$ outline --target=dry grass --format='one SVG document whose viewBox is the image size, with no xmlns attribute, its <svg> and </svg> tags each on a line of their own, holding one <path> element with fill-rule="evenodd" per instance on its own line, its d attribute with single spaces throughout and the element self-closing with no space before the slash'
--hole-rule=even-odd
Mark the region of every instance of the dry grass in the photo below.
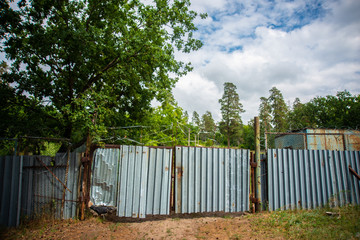
<svg viewBox="0 0 360 240">
<path fill-rule="evenodd" d="M 350 239 L 360 239 L 360 206 L 348 206 L 334 209 L 318 209 L 310 211 L 306 210 L 290 211 L 266 212 L 254 214 L 238 215 L 227 214 L 222 216 L 190 217 L 177 216 L 173 218 L 164 218 L 144 221 L 130 222 L 117 222 L 91 217 L 84 221 L 74 220 L 55 220 L 51 218 L 43 217 L 31 221 L 25 222 L 18 228 L 14 229 L 5 229 L 1 232 L 0 239 L 270 239 Z M 333 217 L 326 214 L 327 210 L 336 213 Z"/>
</svg>

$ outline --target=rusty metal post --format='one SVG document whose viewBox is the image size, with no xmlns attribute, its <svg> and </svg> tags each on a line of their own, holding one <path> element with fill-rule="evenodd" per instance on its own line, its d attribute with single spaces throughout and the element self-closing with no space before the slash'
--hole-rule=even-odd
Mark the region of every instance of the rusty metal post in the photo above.
<svg viewBox="0 0 360 240">
<path fill-rule="evenodd" d="M 255 139 L 255 153 L 256 171 L 255 175 L 256 185 L 255 197 L 256 199 L 256 209 L 257 211 L 261 211 L 261 171 L 260 152 L 260 126 L 259 117 L 255 117 L 254 119 Z"/>
<path fill-rule="evenodd" d="M 90 155 L 91 149 L 91 138 L 89 132 L 88 134 L 86 143 L 86 147 L 85 156 L 81 159 L 83 166 L 83 172 L 82 191 L 81 207 L 80 214 L 80 220 L 84 220 L 85 218 L 85 208 L 89 201 L 90 181 L 90 170 L 91 172 L 90 163 L 91 159 Z"/>
</svg>

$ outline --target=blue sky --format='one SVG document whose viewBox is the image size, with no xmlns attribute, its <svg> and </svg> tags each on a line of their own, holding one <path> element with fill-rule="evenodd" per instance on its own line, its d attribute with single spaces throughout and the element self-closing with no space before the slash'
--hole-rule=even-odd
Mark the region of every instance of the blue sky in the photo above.
<svg viewBox="0 0 360 240">
<path fill-rule="evenodd" d="M 199 51 L 188 54 L 178 54 L 179 59 L 192 62 L 194 70 L 186 76 L 181 78 L 174 89 L 174 95 L 180 106 L 190 114 L 195 111 L 202 115 L 206 110 L 211 111 L 216 121 L 221 120 L 220 107 L 218 100 L 222 95 L 224 82 L 232 82 L 238 87 L 238 93 L 246 111 L 242 116 L 244 124 L 258 114 L 260 96 L 268 97 L 270 89 L 274 86 L 281 90 L 287 103 L 291 104 L 298 96 L 304 103 L 317 96 L 335 95 L 337 91 L 348 90 L 353 94 L 360 94 L 360 0 L 330 0 L 326 1 L 316 0 L 312 1 L 308 0 L 279 1 L 257 0 L 240 1 L 226 0 L 192 0 L 192 9 L 201 12 L 207 12 L 209 16 L 206 20 L 197 19 L 198 30 L 195 35 L 204 42 L 204 47 Z"/>
</svg>

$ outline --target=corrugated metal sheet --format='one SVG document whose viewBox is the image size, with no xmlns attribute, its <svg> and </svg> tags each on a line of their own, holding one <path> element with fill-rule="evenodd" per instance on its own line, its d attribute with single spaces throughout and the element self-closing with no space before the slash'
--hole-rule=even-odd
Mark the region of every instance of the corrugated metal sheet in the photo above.
<svg viewBox="0 0 360 240">
<path fill-rule="evenodd" d="M 131 146 L 122 146 L 121 148 L 120 169 L 119 173 L 120 173 L 118 193 L 117 215 L 121 217 L 135 217 L 145 218 L 146 214 L 147 187 L 148 177 L 149 148 L 145 147 Z"/>
<path fill-rule="evenodd" d="M 249 173 L 250 151 L 246 150 L 188 147 L 176 147 L 176 169 L 175 192 L 175 213 L 215 212 L 220 211 L 229 212 L 249 211 Z"/>
<path fill-rule="evenodd" d="M 91 201 L 96 205 L 100 205 L 113 206 L 117 207 L 117 215 L 120 217 L 138 217 L 143 218 L 148 214 L 154 215 L 163 214 L 169 214 L 171 174 L 172 156 L 172 149 L 165 149 L 136 146 L 120 146 L 117 148 L 97 149 L 94 156 L 92 181 L 91 192 Z"/>
<path fill-rule="evenodd" d="M 171 183 L 172 156 L 172 149 L 168 149 L 150 148 L 149 157 L 148 181 L 147 188 L 147 201 L 146 214 L 155 215 L 168 215 L 170 212 L 170 205 Z"/>
<path fill-rule="evenodd" d="M 91 200 L 93 204 L 98 205 L 112 206 L 116 206 L 117 200 L 116 201 L 117 193 L 119 170 L 120 148 L 109 149 L 105 149 L 97 148 L 94 153 L 94 160 L 92 166 L 92 172 L 91 195 Z"/>
<path fill-rule="evenodd" d="M 267 163 L 265 159 L 266 158 L 265 154 L 261 154 L 261 177 L 261 198 L 262 206 L 261 204 L 262 210 L 266 210 L 266 208 L 268 201 L 268 194 L 267 173 Z"/>
<path fill-rule="evenodd" d="M 65 219 L 76 218 L 77 214 L 76 212 L 77 206 L 78 196 L 78 192 L 80 184 L 80 180 L 79 172 L 81 165 L 80 157 L 80 153 L 71 153 L 70 155 L 70 159 L 68 173 L 67 184 L 66 182 L 67 187 L 71 190 L 71 192 L 67 191 L 65 191 L 65 200 L 63 214 L 63 218 Z"/>
<path fill-rule="evenodd" d="M 0 194 L 1 220 L 1 224 L 8 226 L 17 226 L 21 217 L 27 216 L 34 217 L 43 214 L 48 214 L 57 218 L 72 218 L 76 216 L 76 203 L 78 194 L 78 190 L 80 158 L 80 154 L 70 154 L 67 187 L 70 189 L 71 193 L 66 190 L 63 214 L 61 217 L 62 202 L 64 190 L 63 185 L 41 164 L 40 160 L 65 184 L 65 180 L 67 159 L 67 154 L 60 153 L 53 158 L 45 156 L 12 156 L 0 157 L 0 183 L 1 189 Z"/>
<path fill-rule="evenodd" d="M 76 217 L 76 202 L 78 199 L 79 173 L 80 163 L 80 154 L 76 153 L 70 153 L 67 183 L 65 180 L 66 176 L 66 167 L 68 158 L 67 153 L 58 153 L 54 158 L 46 156 L 24 156 L 23 164 L 22 193 L 22 202 L 21 204 L 22 216 L 27 216 L 32 217 L 43 214 L 48 214 L 57 218 L 62 218 L 66 219 Z M 64 186 L 42 165 L 41 161 L 47 166 L 62 183 L 64 183 L 71 192 L 64 190 Z M 64 191 L 65 193 L 63 215 L 61 215 L 62 203 Z"/>
<path fill-rule="evenodd" d="M 360 204 L 360 182 L 353 176 L 349 173 L 348 168 L 349 164 L 356 172 L 360 173 L 360 152 L 356 151 L 340 151 L 318 150 L 300 150 L 274 149 L 268 151 L 268 169 L 269 203 L 269 210 L 305 208 L 308 209 L 328 205 L 333 206 L 341 206 L 349 203 L 356 204 Z"/>
<path fill-rule="evenodd" d="M 22 158 L 13 156 L 5 156 L 0 158 L 0 188 L 1 186 L 0 195 L 0 225 L 8 226 L 11 227 L 19 225 L 20 215 L 20 210 L 21 186 L 21 178 L 22 162 Z"/>
</svg>

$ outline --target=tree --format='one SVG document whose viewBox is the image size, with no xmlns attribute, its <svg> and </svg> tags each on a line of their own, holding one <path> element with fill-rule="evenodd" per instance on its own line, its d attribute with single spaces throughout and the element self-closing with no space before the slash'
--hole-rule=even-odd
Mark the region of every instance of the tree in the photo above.
<svg viewBox="0 0 360 240">
<path fill-rule="evenodd" d="M 177 0 L 170 2 L 163 0 L 155 0 L 154 3 L 146 4 L 136 0 L 128 1 L 115 0 L 111 1 L 84 0 L 72 1 L 22 1 L 18 3 L 19 9 L 12 9 L 7 1 L 1 3 L 0 22 L 0 33 L 4 50 L 11 65 L 8 73 L 2 74 L 1 78 L 8 84 L 12 83 L 16 95 L 32 99 L 41 107 L 45 105 L 50 109 L 44 112 L 45 118 L 55 120 L 61 131 L 57 136 L 71 138 L 74 143 L 82 143 L 88 131 L 96 138 L 107 134 L 107 126 L 124 126 L 142 118 L 149 109 L 151 100 L 156 98 L 161 102 L 174 85 L 178 77 L 191 70 L 190 64 L 177 61 L 174 55 L 175 51 L 189 52 L 201 48 L 201 42 L 192 36 L 196 28 L 193 22 L 198 13 L 188 10 L 190 0 Z"/>
<path fill-rule="evenodd" d="M 287 129 L 287 122 L 286 120 L 288 111 L 288 107 L 287 107 L 282 94 L 280 90 L 279 90 L 275 87 L 269 90 L 270 94 L 268 99 L 270 103 L 270 105 L 272 109 L 272 121 L 274 128 L 275 132 L 285 132 Z"/>
<path fill-rule="evenodd" d="M 319 127 L 332 128 L 342 129 L 347 128 L 351 128 L 355 129 L 360 127 L 360 94 L 352 96 L 347 90 L 338 92 L 335 97 L 330 95 L 323 97 L 317 97 L 313 99 L 308 103 L 307 102 L 307 107 L 312 109 L 313 116 L 311 119 L 314 124 Z M 309 116 L 311 111 L 306 111 L 309 112 Z"/>
<path fill-rule="evenodd" d="M 203 135 L 202 141 L 204 141 L 207 139 L 209 139 L 211 141 L 213 141 L 215 137 L 216 127 L 216 125 L 214 120 L 210 111 L 206 111 L 205 114 L 202 115 L 201 122 L 203 132 L 202 137 Z M 210 145 L 212 145 L 211 143 Z"/>
<path fill-rule="evenodd" d="M 244 106 L 240 103 L 240 99 L 238 94 L 236 91 L 236 87 L 233 83 L 227 82 L 224 85 L 224 93 L 221 99 L 218 100 L 221 105 L 222 120 L 220 124 L 220 129 L 227 137 L 227 144 L 230 148 L 230 142 L 231 138 L 235 138 L 239 135 L 239 131 L 241 131 L 241 126 L 242 124 L 240 114 L 244 112 L 243 107 Z"/>
<path fill-rule="evenodd" d="M 253 119 L 249 121 L 247 125 L 243 125 L 243 130 L 242 137 L 244 140 L 242 144 L 240 146 L 241 148 L 246 149 L 255 150 L 255 136 L 254 125 L 254 121 Z"/>
<path fill-rule="evenodd" d="M 192 121 L 193 125 L 197 126 L 198 127 L 202 126 L 201 125 L 200 117 L 198 113 L 195 111 L 194 111 L 192 115 Z"/>
<path fill-rule="evenodd" d="M 8 66 L 6 62 L 4 61 L 2 61 L 0 65 L 0 75 L 1 75 L 6 72 L 7 72 L 8 68 Z"/>
<path fill-rule="evenodd" d="M 272 111 L 271 106 L 269 102 L 269 99 L 264 97 L 261 97 L 260 100 L 259 114 L 261 129 L 263 132 L 267 132 L 271 130 L 271 113 Z"/>
<path fill-rule="evenodd" d="M 301 103 L 300 99 L 296 98 L 294 101 L 291 112 L 290 110 L 287 117 L 288 121 L 289 130 L 295 130 L 304 128 L 309 127 L 316 127 L 316 125 L 314 121 L 314 115 L 317 113 L 314 113 L 315 109 L 314 108 L 311 104 L 307 103 L 305 104 Z"/>
<path fill-rule="evenodd" d="M 185 114 L 182 108 L 178 106 L 177 102 L 175 101 L 173 97 L 169 95 L 166 99 L 161 106 L 157 107 L 152 111 L 148 115 L 144 123 L 149 127 L 145 128 L 142 134 L 143 136 L 142 141 L 145 145 L 154 146 L 166 146 L 187 145 L 188 141 L 188 133 L 189 127 L 187 123 L 187 119 Z"/>
</svg>

